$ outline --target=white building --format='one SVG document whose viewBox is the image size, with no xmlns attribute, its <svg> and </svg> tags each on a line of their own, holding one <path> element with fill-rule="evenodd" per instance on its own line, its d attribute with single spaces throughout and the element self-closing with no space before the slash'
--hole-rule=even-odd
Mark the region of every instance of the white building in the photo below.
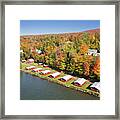
<svg viewBox="0 0 120 120">
<path fill-rule="evenodd" d="M 88 49 L 88 55 L 93 55 L 97 53 L 97 50 L 93 49 Z"/>
<path fill-rule="evenodd" d="M 100 82 L 94 82 L 90 87 L 91 89 L 96 91 L 100 91 Z"/>
<path fill-rule="evenodd" d="M 41 62 L 42 63 L 37 63 L 40 65 L 44 64 Z"/>
<path fill-rule="evenodd" d="M 40 54 L 43 52 L 40 50 L 39 49 L 37 53 Z"/>
<path fill-rule="evenodd" d="M 100 56 L 100 53 L 94 53 L 96 54 L 92 54 L 95 56 Z"/>
<path fill-rule="evenodd" d="M 26 62 L 26 60 L 21 60 L 22 62 Z"/>
<path fill-rule="evenodd" d="M 46 71 L 42 71 L 39 73 L 44 74 L 48 74 L 52 71 L 48 70 L 44 70 Z"/>
<path fill-rule="evenodd" d="M 23 53 L 23 50 L 20 50 L 20 53 Z"/>
<path fill-rule="evenodd" d="M 35 68 L 35 66 L 30 66 L 25 68 L 28 70 L 36 69 Z"/>
<path fill-rule="evenodd" d="M 57 72 L 52 74 L 49 76 L 55 78 L 57 77 L 62 73 L 58 72 Z"/>
<path fill-rule="evenodd" d="M 74 77 L 70 75 L 67 75 L 61 78 L 60 79 L 60 80 L 65 81 L 67 81 L 71 79 L 72 78 Z"/>
<path fill-rule="evenodd" d="M 48 65 L 44 64 L 43 67 L 48 67 Z"/>
<path fill-rule="evenodd" d="M 32 72 L 39 72 L 43 69 L 41 68 L 37 68 L 32 70 L 34 71 Z"/>
<path fill-rule="evenodd" d="M 36 49 L 36 51 L 39 55 L 40 54 L 43 52 L 40 50 Z"/>
<path fill-rule="evenodd" d="M 78 78 L 75 82 L 74 80 L 74 84 L 77 85 L 81 86 L 87 82 L 87 80 L 83 78 Z"/>
<path fill-rule="evenodd" d="M 28 59 L 27 62 L 29 63 L 33 63 L 34 61 L 34 59 Z"/>
</svg>

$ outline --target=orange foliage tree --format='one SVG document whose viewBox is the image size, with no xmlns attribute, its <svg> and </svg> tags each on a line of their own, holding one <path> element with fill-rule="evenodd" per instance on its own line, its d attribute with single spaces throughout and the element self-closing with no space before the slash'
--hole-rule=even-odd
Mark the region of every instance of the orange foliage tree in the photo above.
<svg viewBox="0 0 120 120">
<path fill-rule="evenodd" d="M 96 57 L 96 59 L 93 69 L 94 74 L 98 76 L 99 78 L 100 76 L 100 57 Z"/>
<path fill-rule="evenodd" d="M 84 74 L 85 76 L 89 76 L 90 68 L 90 64 L 87 62 L 86 62 L 83 64 L 84 68 Z"/>
</svg>

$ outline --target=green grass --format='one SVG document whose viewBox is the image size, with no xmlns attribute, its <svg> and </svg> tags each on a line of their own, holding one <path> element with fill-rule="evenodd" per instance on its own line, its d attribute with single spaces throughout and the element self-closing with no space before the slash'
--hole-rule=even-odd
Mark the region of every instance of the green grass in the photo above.
<svg viewBox="0 0 120 120">
<path fill-rule="evenodd" d="M 34 76 L 36 76 L 40 78 L 48 80 L 52 82 L 57 83 L 70 88 L 82 91 L 86 93 L 87 93 L 91 94 L 95 96 L 98 95 L 99 98 L 99 93 L 88 89 L 87 88 L 91 83 L 88 81 L 83 85 L 80 87 L 81 86 L 76 86 L 72 84 L 71 83 L 75 81 L 76 79 L 77 81 L 77 77 L 74 77 L 68 81 L 64 82 L 60 81 L 59 79 L 64 76 L 66 75 L 66 74 L 62 72 L 57 78 L 52 78 L 48 77 L 49 75 L 55 72 L 57 72 L 57 71 L 48 67 L 43 67 L 43 65 L 39 65 L 36 63 L 26 64 L 28 63 L 20 63 L 20 68 L 21 70 L 30 74 Z M 31 71 L 33 70 L 26 70 L 25 68 L 29 66 L 36 66 L 36 68 L 43 68 L 43 70 L 49 70 L 52 72 L 50 74 L 44 75 L 34 72 Z"/>
</svg>

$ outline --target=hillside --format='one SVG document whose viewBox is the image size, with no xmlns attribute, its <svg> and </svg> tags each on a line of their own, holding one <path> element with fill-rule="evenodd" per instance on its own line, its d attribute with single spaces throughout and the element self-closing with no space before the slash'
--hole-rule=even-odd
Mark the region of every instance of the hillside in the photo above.
<svg viewBox="0 0 120 120">
<path fill-rule="evenodd" d="M 72 33 L 54 34 L 38 35 L 21 36 L 20 47 L 21 50 L 23 50 L 23 53 L 21 53 L 21 60 L 26 60 L 30 58 L 33 58 L 37 63 L 40 62 L 44 63 L 48 65 L 53 68 L 64 71 L 71 74 L 79 76 L 83 76 L 89 79 L 99 80 L 100 74 L 100 57 L 99 59 L 100 53 L 100 29 L 95 29 L 86 31 L 82 32 Z M 95 55 L 91 54 L 89 51 L 95 52 Z M 40 53 L 36 52 L 39 51 Z"/>
<path fill-rule="evenodd" d="M 20 36 L 21 40 L 25 41 L 23 39 L 37 38 L 39 38 L 49 36 L 53 36 L 57 35 L 58 36 L 62 36 L 66 37 L 66 35 L 71 36 L 77 35 L 77 36 L 81 35 L 80 36 L 84 33 L 88 33 L 88 34 L 92 35 L 96 33 L 100 33 L 100 29 L 98 28 L 99 29 L 94 29 L 80 32 L 68 33 L 52 34 L 48 34 L 38 35 L 24 35 Z"/>
</svg>

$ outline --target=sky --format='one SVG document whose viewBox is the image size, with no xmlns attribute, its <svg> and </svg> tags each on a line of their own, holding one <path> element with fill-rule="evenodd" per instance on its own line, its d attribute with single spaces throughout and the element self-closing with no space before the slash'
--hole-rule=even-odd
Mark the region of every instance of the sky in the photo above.
<svg viewBox="0 0 120 120">
<path fill-rule="evenodd" d="M 20 35 L 29 35 L 44 34 L 54 34 L 63 33 L 78 32 L 84 31 L 92 29 L 100 28 L 100 21 L 98 20 L 20 20 Z"/>
</svg>

